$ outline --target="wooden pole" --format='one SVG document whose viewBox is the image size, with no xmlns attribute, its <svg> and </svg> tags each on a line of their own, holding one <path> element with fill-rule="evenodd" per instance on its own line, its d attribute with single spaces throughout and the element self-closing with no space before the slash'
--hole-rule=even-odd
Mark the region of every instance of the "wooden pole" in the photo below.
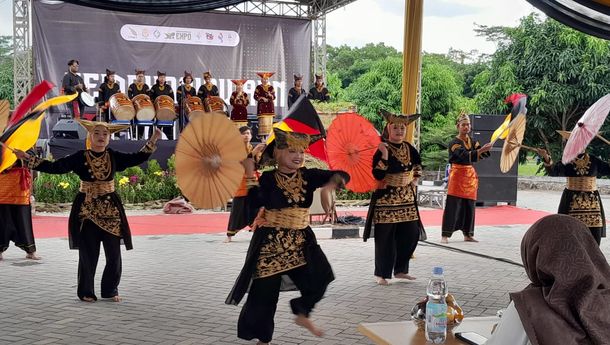
<svg viewBox="0 0 610 345">
<path fill-rule="evenodd" d="M 405 0 L 405 18 L 404 31 L 403 54 L 403 66 L 401 110 L 403 114 L 412 114 L 416 113 L 417 107 L 417 96 L 419 83 L 421 64 L 421 48 L 423 15 L 423 0 Z M 415 123 L 411 123 L 407 129 L 406 136 L 406 140 L 413 144 L 415 128 Z"/>
</svg>

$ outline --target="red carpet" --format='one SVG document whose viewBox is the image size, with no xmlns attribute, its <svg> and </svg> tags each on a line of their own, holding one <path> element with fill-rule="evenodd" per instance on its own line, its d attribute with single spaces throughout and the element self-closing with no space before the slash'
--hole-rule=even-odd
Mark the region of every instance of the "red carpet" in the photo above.
<svg viewBox="0 0 610 345">
<path fill-rule="evenodd" d="M 219 213 L 176 215 L 153 215 L 133 216 L 127 217 L 133 234 L 138 235 L 195 234 L 202 233 L 223 233 L 226 229 L 228 218 L 228 213 L 224 212 Z M 512 206 L 498 206 L 477 209 L 476 218 L 476 225 L 485 226 L 523 224 L 531 224 L 549 213 L 541 211 L 520 208 Z M 68 217 L 42 216 L 33 216 L 33 223 L 36 238 L 67 237 Z M 421 210 L 422 220 L 425 226 L 440 226 L 442 221 L 442 210 Z M 348 212 L 357 216 L 366 217 L 366 211 Z M 340 217 L 347 212 L 339 212 Z"/>
</svg>

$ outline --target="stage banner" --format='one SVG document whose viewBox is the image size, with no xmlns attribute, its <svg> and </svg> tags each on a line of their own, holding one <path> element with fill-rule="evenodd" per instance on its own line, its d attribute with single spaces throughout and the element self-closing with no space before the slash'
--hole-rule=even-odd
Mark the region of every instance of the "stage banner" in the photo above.
<svg viewBox="0 0 610 345">
<path fill-rule="evenodd" d="M 276 114 L 283 115 L 287 110 L 287 92 L 293 84 L 293 74 L 298 73 L 305 75 L 303 86 L 309 85 L 312 28 L 310 20 L 205 12 L 162 15 L 118 12 L 96 9 L 61 2 L 33 0 L 32 5 L 34 75 L 36 82 L 45 79 L 56 84 L 55 95 L 60 92 L 62 78 L 68 70 L 67 62 L 72 59 L 79 59 L 79 72 L 91 94 L 96 97 L 107 68 L 116 72 L 116 78 L 123 93 L 135 79 L 135 68 L 144 69 L 146 73 L 146 82 L 150 87 L 155 83 L 157 71 L 166 72 L 168 82 L 175 92 L 185 71 L 192 72 L 194 79 L 194 86 L 198 89 L 203 82 L 203 72 L 210 71 L 222 97 L 228 104 L 231 93 L 234 89 L 231 79 L 248 79 L 243 89 L 251 96 L 249 112 L 255 114 L 254 89 L 261 82 L 255 72 L 264 71 L 277 72 L 270 80 L 276 91 Z M 50 137 L 52 128 L 59 117 L 68 113 L 67 107 L 61 106 L 51 112 L 46 128 L 46 137 Z M 95 113 L 95 108 L 88 108 L 84 113 Z"/>
</svg>

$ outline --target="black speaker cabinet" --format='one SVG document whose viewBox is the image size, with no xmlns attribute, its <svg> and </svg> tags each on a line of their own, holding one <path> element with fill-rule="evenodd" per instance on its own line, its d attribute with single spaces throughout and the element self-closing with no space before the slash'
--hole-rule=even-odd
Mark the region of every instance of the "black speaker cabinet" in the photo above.
<svg viewBox="0 0 610 345">
<path fill-rule="evenodd" d="M 471 129 L 472 131 L 476 130 L 481 131 L 493 131 L 497 129 L 504 121 L 506 117 L 505 115 L 495 115 L 475 114 L 470 115 L 471 125 Z"/>
<path fill-rule="evenodd" d="M 471 130 L 471 135 L 474 141 L 479 141 L 480 145 L 484 145 L 486 143 L 490 142 L 491 138 L 492 135 L 495 130 L 496 129 L 492 130 Z M 494 148 L 502 148 L 504 141 L 505 140 L 499 139 L 494 143 Z"/>
<path fill-rule="evenodd" d="M 60 119 L 55 125 L 52 130 L 53 136 L 54 138 L 73 139 L 86 139 L 87 132 L 77 121 L 70 119 Z"/>
<path fill-rule="evenodd" d="M 515 163 L 509 172 L 503 174 L 500 170 L 500 163 L 502 148 L 493 147 L 491 151 L 491 156 L 480 161 L 474 164 L 475 169 L 479 177 L 479 186 L 477 200 L 477 205 L 494 205 L 501 202 L 515 205 L 517 198 L 517 186 L 518 162 Z"/>
</svg>

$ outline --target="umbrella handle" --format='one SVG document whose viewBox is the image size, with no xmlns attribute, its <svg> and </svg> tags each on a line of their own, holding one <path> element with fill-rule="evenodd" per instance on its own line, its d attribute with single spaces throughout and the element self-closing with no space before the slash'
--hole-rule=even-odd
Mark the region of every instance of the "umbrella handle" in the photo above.
<svg viewBox="0 0 610 345">
<path fill-rule="evenodd" d="M 533 147 L 520 144 L 519 146 L 524 149 L 529 150 L 535 152 L 537 152 L 537 149 Z"/>
<path fill-rule="evenodd" d="M 610 141 L 599 134 L 596 134 L 596 137 L 605 143 L 609 145 L 610 145 Z"/>
</svg>

